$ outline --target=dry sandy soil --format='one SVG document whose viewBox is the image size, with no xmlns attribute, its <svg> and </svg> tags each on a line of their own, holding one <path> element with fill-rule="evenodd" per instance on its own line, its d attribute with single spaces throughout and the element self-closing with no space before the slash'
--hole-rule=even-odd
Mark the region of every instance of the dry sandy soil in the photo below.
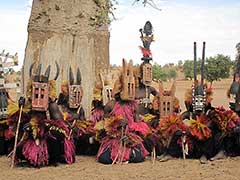
<svg viewBox="0 0 240 180">
<path fill-rule="evenodd" d="M 17 167 L 13 169 L 10 169 L 10 160 L 5 157 L 0 157 L 0 180 L 4 180 L 6 179 L 11 180 L 15 179 L 20 180 L 44 180 L 53 180 L 57 179 L 76 180 L 84 179 L 97 180 L 125 180 L 129 179 L 148 180 L 221 180 L 240 180 L 240 174 L 239 166 L 240 162 L 240 157 L 230 158 L 213 162 L 209 162 L 206 164 L 200 164 L 198 160 L 188 160 L 177 159 L 166 162 L 160 162 L 156 161 L 154 166 L 150 160 L 146 160 L 144 163 L 119 165 L 104 165 L 96 162 L 95 157 L 88 157 L 78 156 L 74 165 L 61 165 L 57 167 L 29 168 L 31 167 Z M 231 79 L 218 82 L 214 82 L 213 87 L 214 88 L 213 105 L 218 106 L 222 105 L 227 108 L 228 106 L 228 100 L 226 96 L 226 92 L 231 83 Z M 186 88 L 191 88 L 191 81 L 178 81 L 177 86 L 176 95 L 179 99 L 181 103 L 181 107 L 184 111 L 184 95 Z M 170 83 L 165 83 L 168 88 Z"/>
<path fill-rule="evenodd" d="M 178 159 L 165 162 L 157 162 L 153 165 L 150 160 L 146 160 L 145 162 L 137 164 L 113 165 L 104 165 L 96 162 L 95 157 L 77 157 L 76 163 L 72 165 L 61 165 L 57 167 L 44 167 L 39 169 L 35 168 L 23 167 L 19 167 L 12 169 L 9 168 L 9 160 L 4 157 L 0 159 L 0 165 L 1 169 L 0 174 L 0 179 L 4 180 L 6 179 L 11 180 L 15 179 L 20 180 L 55 180 L 59 179 L 68 180 L 127 180 L 131 179 L 146 180 L 239 180 L 240 178 L 239 163 L 240 165 L 240 157 L 233 158 L 211 162 L 207 164 L 200 164 L 198 160 L 186 160 Z"/>
</svg>

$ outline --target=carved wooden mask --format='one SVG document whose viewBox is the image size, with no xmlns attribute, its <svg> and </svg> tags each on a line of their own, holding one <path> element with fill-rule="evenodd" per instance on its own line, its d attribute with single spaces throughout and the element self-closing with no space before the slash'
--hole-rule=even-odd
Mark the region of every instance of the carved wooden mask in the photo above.
<svg viewBox="0 0 240 180">
<path fill-rule="evenodd" d="M 109 86 L 103 86 L 102 92 L 103 102 L 104 105 L 108 103 L 106 102 L 108 102 L 113 99 L 113 95 L 112 91 L 113 93 L 113 88 L 112 88 Z"/>
<path fill-rule="evenodd" d="M 159 85 L 159 95 L 160 93 L 159 102 L 159 111 L 161 116 L 165 116 L 169 114 L 173 113 L 174 109 L 174 105 L 173 102 L 174 104 L 175 92 L 175 82 L 173 82 L 172 86 L 170 90 L 171 91 L 166 91 L 164 90 L 162 82 L 160 80 Z"/>
<path fill-rule="evenodd" d="M 81 85 L 69 85 L 69 107 L 72 108 L 78 108 L 80 105 L 82 97 L 82 92 Z"/>
<path fill-rule="evenodd" d="M 69 71 L 69 108 L 73 108 L 75 109 L 79 107 L 81 103 L 83 92 L 82 94 L 81 79 L 81 75 L 79 67 L 78 69 L 77 67 L 76 83 L 75 80 L 72 69 L 70 66 Z"/>
<path fill-rule="evenodd" d="M 152 81 L 152 65 L 149 63 L 145 63 L 144 65 L 143 63 L 142 70 L 142 83 L 146 85 L 150 85 Z"/>
<path fill-rule="evenodd" d="M 33 82 L 32 85 L 32 109 L 38 111 L 47 111 L 48 107 L 49 99 L 49 87 L 48 83 L 37 82 Z"/>
<path fill-rule="evenodd" d="M 122 82 L 122 90 L 120 94 L 122 100 L 134 100 L 135 98 L 135 82 L 133 70 L 133 64 L 132 60 L 127 64 L 125 60 L 126 59 L 123 59 L 123 63 Z"/>
</svg>

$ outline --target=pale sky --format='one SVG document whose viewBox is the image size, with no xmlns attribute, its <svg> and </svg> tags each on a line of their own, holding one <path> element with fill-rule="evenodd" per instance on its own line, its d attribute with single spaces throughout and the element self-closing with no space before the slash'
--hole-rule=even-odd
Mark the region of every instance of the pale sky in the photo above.
<svg viewBox="0 0 240 180">
<path fill-rule="evenodd" d="M 206 56 L 213 56 L 219 54 L 229 55 L 233 60 L 235 57 L 235 46 L 240 40 L 240 0 L 203 0 L 199 1 L 181 0 L 155 0 L 163 11 L 156 10 L 148 6 L 144 7 L 140 2 L 132 6 L 132 0 L 118 0 L 120 4 L 116 5 L 117 10 L 114 12 L 117 20 L 113 21 L 110 27 L 111 38 L 110 39 L 110 63 L 120 65 L 122 58 L 133 59 L 134 64 L 141 63 L 141 53 L 138 47 L 141 43 L 139 29 L 143 27 L 146 21 L 151 21 L 154 31 L 155 42 L 152 43 L 151 48 L 153 56 L 153 63 L 157 63 L 162 65 L 168 63 L 176 63 L 180 60 L 193 59 L 193 42 L 197 40 L 198 46 L 198 54 L 200 58 L 202 45 L 202 41 L 206 41 Z M 0 31 L 0 52 L 4 49 L 11 54 L 18 52 L 20 64 L 22 65 L 27 38 L 27 26 L 31 8 L 31 0 L 13 0 L 9 1 L 0 1 L 0 20 L 1 24 Z"/>
</svg>

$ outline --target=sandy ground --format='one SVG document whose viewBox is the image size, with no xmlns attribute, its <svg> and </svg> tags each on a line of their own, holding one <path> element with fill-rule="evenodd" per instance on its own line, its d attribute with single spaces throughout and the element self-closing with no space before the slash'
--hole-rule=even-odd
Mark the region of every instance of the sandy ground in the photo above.
<svg viewBox="0 0 240 180">
<path fill-rule="evenodd" d="M 29 168 L 31 167 L 19 167 L 12 169 L 9 168 L 9 159 L 4 157 L 0 158 L 0 165 L 1 169 L 0 174 L 0 179 L 3 180 L 7 179 L 10 180 L 43 180 L 41 179 L 50 180 L 55 180 L 59 179 L 68 180 L 127 180 L 131 179 L 146 180 L 240 180 L 240 174 L 239 167 L 240 161 L 240 157 L 230 158 L 213 162 L 209 162 L 206 164 L 200 164 L 198 160 L 188 160 L 177 159 L 164 162 L 160 162 L 156 161 L 154 165 L 149 159 L 142 163 L 136 164 L 112 165 L 104 165 L 96 162 L 95 157 L 84 157 L 78 156 L 74 165 L 61 165 L 57 167 Z"/>
<path fill-rule="evenodd" d="M 240 163 L 240 157 L 230 158 L 213 162 L 209 162 L 206 164 L 202 164 L 197 160 L 188 160 L 177 159 L 166 162 L 162 162 L 156 161 L 154 165 L 152 163 L 148 158 L 145 162 L 137 164 L 113 165 L 104 165 L 96 162 L 95 157 L 88 157 L 78 156 L 75 163 L 72 165 L 61 165 L 57 167 L 45 167 L 41 168 L 21 167 L 17 167 L 13 169 L 10 169 L 10 160 L 5 157 L 0 157 L 0 180 L 6 180 L 4 179 L 13 180 L 53 180 L 57 179 L 76 180 L 86 179 L 87 180 L 126 180 L 130 179 L 147 180 L 220 180 L 240 180 L 240 175 L 239 165 Z M 220 106 L 222 105 L 228 109 L 228 100 L 226 96 L 226 92 L 231 83 L 231 79 L 218 82 L 214 82 L 213 86 L 214 90 L 213 103 L 214 106 Z M 179 99 L 181 103 L 181 107 L 184 111 L 184 95 L 186 88 L 190 88 L 192 83 L 191 81 L 178 81 L 177 86 L 176 95 Z M 170 83 L 165 83 L 166 87 L 168 87 Z"/>
</svg>

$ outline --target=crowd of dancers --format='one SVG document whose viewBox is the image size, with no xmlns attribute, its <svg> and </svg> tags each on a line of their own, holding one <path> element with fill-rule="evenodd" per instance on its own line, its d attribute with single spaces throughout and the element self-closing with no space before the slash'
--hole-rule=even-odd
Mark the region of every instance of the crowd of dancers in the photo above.
<svg viewBox="0 0 240 180">
<path fill-rule="evenodd" d="M 0 88 L 0 154 L 10 157 L 14 166 L 26 162 L 33 166 L 38 167 L 63 163 L 70 164 L 75 163 L 75 155 L 87 155 L 96 156 L 98 162 L 106 164 L 139 163 L 144 161 L 147 156 L 151 156 L 153 160 L 166 161 L 172 158 L 199 158 L 202 164 L 210 160 L 214 160 L 230 156 L 236 156 L 240 154 L 240 85 L 240 68 L 237 68 L 231 86 L 227 95 L 235 100 L 230 102 L 230 110 L 222 107 L 215 107 L 211 105 L 213 89 L 204 82 L 205 43 L 203 43 L 203 50 L 201 80 L 197 80 L 195 70 L 193 85 L 186 94 L 185 102 L 186 112 L 180 112 L 179 100 L 175 95 L 176 86 L 174 82 L 170 90 L 164 90 L 163 85 L 159 81 L 159 89 L 152 88 L 152 70 L 150 45 L 153 40 L 152 24 L 148 21 L 140 31 L 143 44 L 141 48 L 143 54 L 141 66 L 134 66 L 132 61 L 123 60 L 121 75 L 116 80 L 113 87 L 108 86 L 103 80 L 101 85 L 97 84 L 93 94 L 91 117 L 86 117 L 81 102 L 83 94 L 80 69 L 78 67 L 75 76 L 70 66 L 68 80 L 62 83 L 60 95 L 56 94 L 56 83 L 59 73 L 59 68 L 56 62 L 57 72 L 53 80 L 49 80 L 50 66 L 46 69 L 44 74 L 41 73 L 41 64 L 37 65 L 33 64 L 30 68 L 26 97 L 21 97 L 16 104 L 11 98 L 5 88 Z M 196 69 L 196 43 L 194 43 L 194 69 Z M 237 49 L 240 55 L 240 48 L 238 44 Z M 31 72 L 34 66 L 36 71 Z"/>
</svg>

